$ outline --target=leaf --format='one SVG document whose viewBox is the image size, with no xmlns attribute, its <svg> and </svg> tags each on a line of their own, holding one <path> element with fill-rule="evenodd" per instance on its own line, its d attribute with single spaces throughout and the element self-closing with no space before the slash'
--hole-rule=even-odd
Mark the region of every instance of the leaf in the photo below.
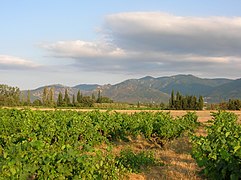
<svg viewBox="0 0 241 180">
<path fill-rule="evenodd" d="M 15 175 L 17 171 L 16 170 L 14 167 L 10 167 L 10 169 L 9 169 L 13 176 L 14 175 Z"/>
<path fill-rule="evenodd" d="M 225 151 L 227 150 L 221 149 L 220 152 L 221 158 L 225 160 L 228 160 L 230 156 L 229 152 Z"/>
<path fill-rule="evenodd" d="M 225 133 L 226 138 L 227 137 L 232 133 L 228 131 L 228 132 Z"/>
<path fill-rule="evenodd" d="M 234 153 L 236 153 L 241 147 L 241 146 L 238 145 L 234 147 Z"/>
</svg>

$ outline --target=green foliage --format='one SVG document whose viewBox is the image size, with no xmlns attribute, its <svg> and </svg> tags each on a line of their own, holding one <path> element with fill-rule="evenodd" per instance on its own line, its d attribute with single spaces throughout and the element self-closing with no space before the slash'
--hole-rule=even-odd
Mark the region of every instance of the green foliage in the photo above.
<svg viewBox="0 0 241 180">
<path fill-rule="evenodd" d="M 68 91 L 66 88 L 65 91 L 63 102 L 65 106 L 69 106 L 71 104 L 69 96 Z"/>
<path fill-rule="evenodd" d="M 169 101 L 169 109 L 182 110 L 202 110 L 203 108 L 204 100 L 203 102 L 203 98 L 201 95 L 197 100 L 196 96 L 182 96 L 178 91 L 174 97 L 174 91 L 172 91 L 170 100 Z"/>
<path fill-rule="evenodd" d="M 77 97 L 77 103 L 81 103 L 82 101 L 82 97 L 83 97 L 81 92 L 79 91 L 81 90 L 78 90 Z"/>
<path fill-rule="evenodd" d="M 199 124 L 197 121 L 197 115 L 194 113 L 188 112 L 185 116 L 176 118 L 177 119 L 170 120 L 170 114 L 167 114 L 159 115 L 155 121 L 154 120 L 152 134 L 151 136 L 155 138 L 159 144 L 164 145 L 165 141 L 174 139 L 179 137 L 185 132 L 193 131 Z"/>
<path fill-rule="evenodd" d="M 58 97 L 57 102 L 57 106 L 63 106 L 64 102 L 63 104 L 63 96 L 61 92 L 60 91 Z"/>
<path fill-rule="evenodd" d="M 98 93 L 97 98 L 95 102 L 98 103 L 114 103 L 112 102 L 114 101 L 109 98 L 101 95 L 101 91 L 99 89 Z"/>
<path fill-rule="evenodd" d="M 96 103 L 101 103 L 101 98 L 102 98 L 100 90 L 99 89 L 97 98 Z"/>
<path fill-rule="evenodd" d="M 27 93 L 27 105 L 31 105 L 31 99 L 30 94 L 30 90 L 28 90 Z"/>
<path fill-rule="evenodd" d="M 32 105 L 35 106 L 41 106 L 42 104 L 41 100 L 37 99 L 33 101 Z"/>
<path fill-rule="evenodd" d="M 15 106 L 20 104 L 20 91 L 18 87 L 12 87 L 7 85 L 1 84 L 0 85 L 0 106 Z"/>
<path fill-rule="evenodd" d="M 112 112 L 101 112 L 97 111 L 87 112 L 63 111 L 40 111 L 7 109 L 0 109 L 0 179 L 98 179 L 122 179 L 123 175 L 129 167 L 133 171 L 139 171 L 140 166 L 151 165 L 154 161 L 152 155 L 143 153 L 133 155 L 131 152 L 123 152 L 119 158 L 114 156 L 109 150 L 103 151 L 96 150 L 95 147 L 104 143 L 110 145 L 115 139 L 126 139 L 130 136 L 135 136 L 143 134 L 146 138 L 151 138 L 154 136 L 167 139 L 172 139 L 179 136 L 185 132 L 193 129 L 196 124 L 196 115 L 190 113 L 185 116 L 175 119 L 171 117 L 169 113 L 136 113 L 131 115 Z"/>
<path fill-rule="evenodd" d="M 228 106 L 228 110 L 240 110 L 241 108 L 241 101 L 237 99 L 229 99 L 228 105 L 226 106 Z"/>
<path fill-rule="evenodd" d="M 55 103 L 54 96 L 54 89 L 53 87 L 47 88 L 49 87 L 45 87 L 43 91 L 42 100 L 42 105 L 52 107 L 56 105 Z M 58 104 L 59 102 L 59 96 L 57 102 Z"/>
<path fill-rule="evenodd" d="M 199 110 L 203 110 L 204 102 L 203 97 L 201 96 L 199 96 L 198 104 L 198 108 Z"/>
<path fill-rule="evenodd" d="M 91 97 L 87 96 L 83 96 L 85 97 L 82 97 L 82 101 L 81 105 L 84 107 L 93 107 L 94 101 Z"/>
<path fill-rule="evenodd" d="M 229 101 L 227 102 L 224 101 L 220 103 L 216 104 L 209 104 L 209 107 L 208 105 L 207 109 L 216 110 L 240 110 L 241 108 L 241 100 L 237 99 L 229 99 Z"/>
<path fill-rule="evenodd" d="M 219 112 L 217 113 L 213 113 L 214 121 L 213 119 L 213 124 L 207 127 L 208 134 L 206 137 L 200 136 L 194 136 L 192 140 L 193 142 L 193 156 L 196 160 L 199 166 L 204 168 L 204 173 L 208 176 L 213 179 L 241 179 L 241 126 L 237 122 L 237 117 L 235 114 L 227 112 Z"/>
<path fill-rule="evenodd" d="M 42 101 L 43 105 L 48 105 L 49 100 L 48 97 L 48 89 L 46 86 L 43 91 Z"/>
</svg>

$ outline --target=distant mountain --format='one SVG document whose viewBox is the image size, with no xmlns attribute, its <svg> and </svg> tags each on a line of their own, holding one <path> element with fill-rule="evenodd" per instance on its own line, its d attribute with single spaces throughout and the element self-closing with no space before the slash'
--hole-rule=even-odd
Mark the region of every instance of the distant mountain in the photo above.
<svg viewBox="0 0 241 180">
<path fill-rule="evenodd" d="M 203 79 L 196 77 L 192 75 L 178 75 L 176 76 L 167 77 L 161 78 L 157 78 L 156 86 L 157 88 L 159 84 L 160 89 L 159 90 L 169 94 L 173 90 L 178 91 L 182 94 L 187 95 L 195 95 L 199 96 L 200 95 L 204 95 L 212 90 L 214 86 L 215 87 L 229 82 L 231 81 L 227 79 Z"/>
<path fill-rule="evenodd" d="M 98 88 L 100 85 L 96 84 L 79 84 L 81 85 L 77 85 L 72 88 L 74 88 L 85 91 L 92 91 Z"/>
<path fill-rule="evenodd" d="M 146 102 L 151 103 L 149 102 L 156 103 L 163 102 L 167 102 L 169 98 L 169 95 L 157 89 L 153 88 L 152 88 L 151 84 L 147 83 L 146 82 L 145 80 L 137 79 L 130 79 L 132 80 L 127 80 L 121 83 L 114 85 L 102 90 L 103 95 L 109 97 L 115 101 L 133 103 L 135 103 L 139 101 L 142 102 Z"/>
<path fill-rule="evenodd" d="M 215 87 L 217 87 L 233 81 L 229 79 L 204 79 L 190 75 L 175 75 L 177 76 L 163 77 L 156 78 L 148 76 L 138 79 L 131 79 L 112 86 L 108 90 L 104 90 L 103 93 L 107 96 L 112 98 L 116 101 L 135 102 L 139 101 L 144 102 L 168 102 L 170 95 L 172 90 L 177 91 L 184 95 L 193 95 L 200 96 L 200 95 L 209 97 L 209 93 L 213 91 Z M 209 98 L 210 102 L 217 102 L 217 99 Z"/>
<path fill-rule="evenodd" d="M 60 84 L 54 85 L 49 85 L 46 87 L 54 87 L 56 99 L 59 92 L 65 93 L 64 92 L 67 87 L 70 96 L 77 93 L 79 89 L 84 95 L 90 95 L 93 93 L 97 95 L 98 91 L 101 91 L 102 95 L 110 98 L 117 102 L 137 103 L 138 101 L 142 102 L 151 103 L 158 103 L 163 102 L 167 103 L 170 96 L 172 90 L 177 91 L 184 95 L 194 95 L 198 96 L 203 95 L 208 102 L 220 102 L 224 100 L 226 101 L 230 98 L 236 98 L 241 99 L 241 79 L 234 80 L 221 78 L 217 79 L 207 79 L 201 78 L 191 75 L 174 75 L 176 76 L 163 77 L 153 78 L 155 77 L 148 76 L 138 79 L 130 79 L 114 85 L 106 84 L 108 85 L 88 84 L 80 84 L 73 87 L 68 87 Z M 41 98 L 43 91 L 45 86 L 31 91 L 31 99 Z M 26 94 L 27 90 L 22 93 Z"/>
<path fill-rule="evenodd" d="M 241 99 L 241 79 L 236 79 L 238 80 L 234 80 L 228 83 L 223 84 L 214 88 L 209 94 L 205 94 L 208 96 L 210 96 L 210 97 L 214 102 L 218 102 L 223 100 L 224 101 L 228 101 L 230 99 Z"/>
</svg>

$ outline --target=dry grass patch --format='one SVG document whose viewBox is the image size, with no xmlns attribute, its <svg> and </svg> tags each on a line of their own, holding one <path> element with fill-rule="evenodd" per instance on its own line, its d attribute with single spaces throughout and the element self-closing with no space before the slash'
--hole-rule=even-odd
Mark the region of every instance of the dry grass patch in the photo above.
<svg viewBox="0 0 241 180">
<path fill-rule="evenodd" d="M 190 154 L 191 150 L 191 143 L 189 142 L 187 137 L 181 137 L 167 144 L 164 149 L 159 151 L 159 156 L 160 158 L 164 163 L 166 165 L 160 168 L 159 176 L 160 174 L 159 179 L 194 179 L 192 180 L 199 179 L 204 179 L 197 174 L 200 170 L 195 161 L 191 156 Z M 152 177 L 148 175 L 147 174 L 147 179 L 152 179 Z"/>
<path fill-rule="evenodd" d="M 143 172 L 139 174 L 131 173 L 127 176 L 131 180 L 156 180 L 169 179 L 167 180 L 185 179 L 200 180 L 205 178 L 199 175 L 200 169 L 193 158 L 192 158 L 190 154 L 192 146 L 187 137 L 182 137 L 174 140 L 165 144 L 163 148 L 157 146 L 143 137 L 139 136 L 135 138 L 130 138 L 130 142 L 126 142 L 120 141 L 121 142 L 116 142 L 116 146 L 113 148 L 113 152 L 117 155 L 119 154 L 121 150 L 129 148 L 135 152 L 146 151 L 152 151 L 154 154 L 156 159 L 164 163 L 164 166 L 155 166 L 148 169 L 143 168 Z M 202 129 L 198 130 L 198 131 L 202 132 Z"/>
</svg>

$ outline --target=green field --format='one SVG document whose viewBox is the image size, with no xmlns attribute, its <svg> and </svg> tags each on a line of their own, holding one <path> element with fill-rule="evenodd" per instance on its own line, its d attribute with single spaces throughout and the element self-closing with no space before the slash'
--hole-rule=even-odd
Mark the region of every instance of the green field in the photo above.
<svg viewBox="0 0 241 180">
<path fill-rule="evenodd" d="M 220 172 L 222 176 L 217 176 L 226 179 L 240 179 L 241 170 L 241 137 L 241 127 L 236 122 L 238 117 L 232 113 L 224 112 L 219 112 L 213 113 L 214 121 L 202 126 L 197 120 L 197 115 L 193 112 L 189 112 L 185 115 L 174 118 L 170 114 L 170 112 L 141 112 L 129 114 L 112 111 L 101 112 L 97 111 L 80 112 L 67 110 L 43 111 L 24 109 L 20 110 L 14 109 L 0 109 L 0 179 L 124 179 L 132 179 L 133 175 L 138 174 L 142 176 L 150 170 L 149 174 L 155 171 L 159 171 L 157 177 L 164 178 L 163 173 L 163 167 L 167 168 L 181 162 L 180 160 L 172 161 L 165 160 L 165 156 L 173 156 L 178 153 L 179 158 L 184 156 L 180 152 L 185 152 L 185 158 L 187 157 L 192 164 L 191 154 L 198 164 L 202 169 L 197 168 L 193 173 L 193 178 L 197 179 L 201 179 L 206 176 L 214 179 Z M 196 130 L 206 126 L 208 132 L 203 136 L 195 135 Z M 173 179 L 187 177 L 191 176 L 187 172 L 185 176 L 181 176 L 173 174 Z M 204 176 L 197 175 L 201 169 Z M 166 153 L 172 148 L 171 154 Z M 178 171 L 182 168 L 176 169 L 171 172 Z M 192 144 L 190 144 L 189 138 L 191 138 Z"/>
<path fill-rule="evenodd" d="M 31 177 L 33 179 L 43 179 L 47 178 L 54 179 L 93 179 L 118 179 L 123 177 L 128 172 L 140 172 L 140 166 L 144 166 L 162 164 L 158 159 L 155 159 L 152 152 L 144 151 L 136 153 L 129 149 L 123 149 L 117 155 L 112 152 L 113 145 L 120 141 L 126 141 L 130 138 L 136 137 L 140 135 L 146 139 L 162 146 L 166 142 L 181 136 L 184 132 L 192 130 L 198 125 L 197 120 L 197 116 L 193 113 L 189 113 L 182 117 L 175 119 L 171 117 L 169 113 L 147 113 L 149 112 L 135 113 L 130 115 L 116 112 L 101 112 L 97 111 L 87 112 L 63 111 L 40 111 L 8 109 L 1 109 L 0 112 L 0 149 L 0 161 L 1 165 L 0 174 L 0 178 L 26 179 Z"/>
</svg>

